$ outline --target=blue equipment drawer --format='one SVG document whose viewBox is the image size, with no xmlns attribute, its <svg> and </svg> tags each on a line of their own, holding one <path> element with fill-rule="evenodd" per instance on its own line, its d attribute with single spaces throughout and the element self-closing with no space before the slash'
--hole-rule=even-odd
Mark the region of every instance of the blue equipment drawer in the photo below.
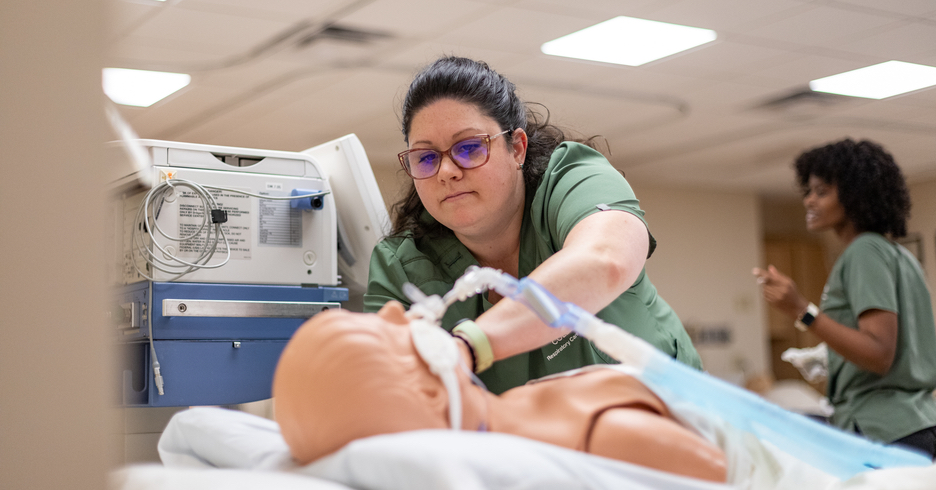
<svg viewBox="0 0 936 490">
<path fill-rule="evenodd" d="M 153 283 L 151 307 L 154 339 L 228 339 L 235 340 L 258 339 L 287 339 L 308 318 L 219 317 L 197 316 L 174 316 L 178 312 L 162 311 L 165 300 L 249 301 L 331 303 L 333 307 L 338 306 L 338 302 L 348 300 L 347 289 L 339 288 L 221 284 L 181 283 Z"/>
<path fill-rule="evenodd" d="M 119 404 L 126 406 L 146 406 L 157 407 L 236 404 L 265 399 L 271 396 L 273 374 L 281 352 L 292 335 L 308 318 L 286 312 L 286 318 L 275 313 L 266 317 L 263 309 L 250 309 L 244 317 L 235 311 L 238 307 L 273 304 L 278 308 L 297 306 L 315 311 L 340 307 L 340 302 L 349 299 L 346 288 L 192 283 L 154 283 L 132 284 L 117 292 L 117 303 L 113 317 L 117 320 L 120 373 Z M 164 383 L 164 394 L 160 395 L 156 387 L 151 355 L 150 333 Z M 172 311 L 163 311 L 163 304 L 171 305 Z M 213 308 L 198 309 L 207 304 Z"/>
<path fill-rule="evenodd" d="M 148 342 L 127 343 L 120 346 L 123 353 L 122 405 L 156 407 L 236 404 L 265 399 L 271 396 L 272 380 L 279 357 L 288 340 L 263 340 L 259 341 L 238 341 L 236 348 L 233 341 L 154 341 L 164 382 L 164 395 L 159 395 L 156 389 Z"/>
</svg>

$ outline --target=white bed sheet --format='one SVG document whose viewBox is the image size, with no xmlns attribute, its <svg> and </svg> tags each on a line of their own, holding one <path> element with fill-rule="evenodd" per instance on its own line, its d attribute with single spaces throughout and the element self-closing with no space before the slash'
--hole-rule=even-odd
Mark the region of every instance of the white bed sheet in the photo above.
<svg viewBox="0 0 936 490">
<path fill-rule="evenodd" d="M 354 490 L 349 487 L 328 481 L 299 474 L 257 470 L 171 467 L 154 464 L 130 466 L 114 472 L 110 479 L 110 488 L 122 490 L 247 490 L 270 489 L 281 490 Z"/>
<path fill-rule="evenodd" d="M 275 422 L 248 414 L 219 408 L 195 408 L 178 414 L 172 419 L 164 432 L 159 445 L 160 456 L 167 469 L 190 469 L 233 468 L 263 472 L 277 471 L 340 484 L 351 488 L 385 490 L 426 488 L 439 489 L 630 489 L 723 490 L 730 487 L 677 476 L 618 461 L 600 457 L 506 434 L 427 430 L 371 437 L 353 442 L 341 450 L 310 465 L 299 467 L 293 463 Z M 141 490 L 124 486 L 121 490 Z"/>
<path fill-rule="evenodd" d="M 430 488 L 435 489 L 639 489 L 709 490 L 731 488 L 811 490 L 869 490 L 873 489 L 936 490 L 936 466 L 873 471 L 842 482 L 750 437 L 719 425 L 718 421 L 676 406 L 676 413 L 694 428 L 724 448 L 728 456 L 731 485 L 719 485 L 681 477 L 514 436 L 502 434 L 429 430 L 373 437 L 355 441 L 334 454 L 301 468 L 293 463 L 275 422 L 245 413 L 216 408 L 196 408 L 177 414 L 164 432 L 158 448 L 165 467 L 144 466 L 127 468 L 115 473 L 115 490 L 159 490 L 171 488 L 270 488 L 324 490 L 353 488 L 382 490 Z"/>
</svg>

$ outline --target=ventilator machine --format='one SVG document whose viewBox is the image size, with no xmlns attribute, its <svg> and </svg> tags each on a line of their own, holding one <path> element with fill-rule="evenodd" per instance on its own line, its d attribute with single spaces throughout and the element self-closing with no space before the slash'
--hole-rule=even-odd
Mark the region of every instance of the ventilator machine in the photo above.
<svg viewBox="0 0 936 490">
<path fill-rule="evenodd" d="M 359 301 L 365 287 L 370 250 L 388 232 L 389 220 L 365 152 L 354 134 L 297 153 L 126 138 L 112 148 L 129 164 L 112 181 L 112 219 L 109 227 L 114 259 L 109 270 L 115 292 L 110 312 L 120 353 L 119 404 L 128 407 L 165 407 L 236 404 L 269 398 L 276 363 L 290 336 L 305 320 L 323 310 Z"/>
</svg>

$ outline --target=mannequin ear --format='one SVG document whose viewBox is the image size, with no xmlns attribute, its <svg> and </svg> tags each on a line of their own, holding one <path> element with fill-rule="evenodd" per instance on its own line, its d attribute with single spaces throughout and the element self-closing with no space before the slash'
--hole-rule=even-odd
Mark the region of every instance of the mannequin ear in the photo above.
<svg viewBox="0 0 936 490">
<path fill-rule="evenodd" d="M 451 424 L 448 419 L 448 393 L 438 378 L 432 375 L 432 379 L 427 382 L 421 382 L 419 387 L 418 394 L 421 398 L 422 403 L 429 409 L 432 414 L 437 416 L 440 421 L 447 427 Z"/>
</svg>

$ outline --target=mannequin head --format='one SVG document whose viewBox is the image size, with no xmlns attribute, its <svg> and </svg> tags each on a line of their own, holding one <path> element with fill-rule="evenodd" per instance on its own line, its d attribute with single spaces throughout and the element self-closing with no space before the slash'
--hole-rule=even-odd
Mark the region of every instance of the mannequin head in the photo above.
<svg viewBox="0 0 936 490">
<path fill-rule="evenodd" d="M 423 429 L 448 428 L 448 397 L 444 386 L 417 354 L 410 335 L 409 322 L 400 303 L 390 302 L 376 314 L 361 314 L 338 310 L 330 310 L 314 316 L 297 331 L 283 352 L 274 377 L 275 415 L 295 461 L 305 464 L 337 450 L 353 440 L 374 435 Z M 464 409 L 464 426 L 474 428 L 480 423 L 479 410 L 481 393 L 472 387 L 466 375 L 459 373 Z"/>
</svg>

